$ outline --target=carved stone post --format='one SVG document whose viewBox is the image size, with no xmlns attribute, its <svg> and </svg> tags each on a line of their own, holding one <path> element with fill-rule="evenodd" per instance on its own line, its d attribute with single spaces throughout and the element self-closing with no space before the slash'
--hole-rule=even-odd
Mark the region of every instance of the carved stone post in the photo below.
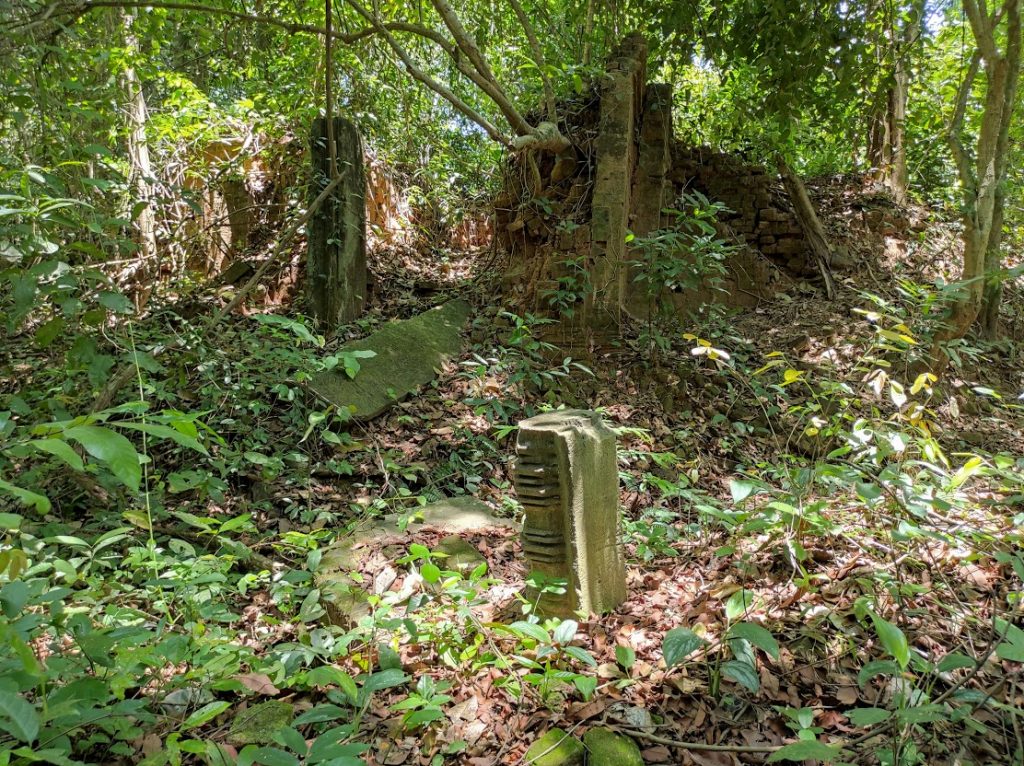
<svg viewBox="0 0 1024 766">
<path fill-rule="evenodd" d="M 515 480 L 519 499 L 525 510 L 522 538 L 524 551 L 532 570 L 548 578 L 566 580 L 565 594 L 543 594 L 537 609 L 544 614 L 566 617 L 579 610 L 591 613 L 607 612 L 618 606 L 626 598 L 625 563 L 618 537 L 618 478 L 614 434 L 594 411 L 564 410 L 541 415 L 522 421 L 519 426 Z"/>
<path fill-rule="evenodd" d="M 337 116 L 332 123 L 338 171 L 343 178 L 332 194 L 311 217 L 308 224 L 308 259 L 307 276 L 311 313 L 320 323 L 325 334 L 333 333 L 339 324 L 350 322 L 362 313 L 367 292 L 365 179 L 362 140 L 354 124 Z M 310 200 L 315 199 L 330 181 L 330 156 L 326 119 L 319 118 L 314 121 L 311 136 L 313 182 L 310 187 Z"/>
</svg>

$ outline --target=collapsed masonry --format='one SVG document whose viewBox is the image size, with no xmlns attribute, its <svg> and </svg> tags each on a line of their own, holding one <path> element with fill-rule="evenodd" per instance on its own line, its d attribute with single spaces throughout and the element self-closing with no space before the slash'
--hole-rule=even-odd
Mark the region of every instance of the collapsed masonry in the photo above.
<svg viewBox="0 0 1024 766">
<path fill-rule="evenodd" d="M 671 86 L 646 83 L 647 45 L 641 34 L 629 35 L 610 56 L 604 77 L 591 94 L 565 106 L 563 133 L 571 137 L 576 156 L 517 158 L 509 170 L 504 190 L 497 200 L 496 230 L 501 243 L 514 257 L 506 281 L 508 293 L 527 310 L 565 318 L 565 286 L 582 277 L 589 283 L 587 293 L 573 309 L 573 322 L 598 329 L 618 327 L 624 315 L 645 316 L 649 299 L 636 285 L 636 252 L 627 242 L 628 233 L 640 237 L 670 224 L 662 209 L 671 208 L 683 191 L 695 191 L 727 206 L 731 212 L 719 216 L 719 236 L 739 246 L 727 260 L 722 292 L 705 289 L 669 296 L 680 310 L 692 309 L 712 299 L 735 306 L 753 305 L 788 285 L 787 273 L 806 274 L 811 257 L 799 223 L 775 177 L 760 167 L 709 149 L 688 147 L 672 138 Z"/>
</svg>

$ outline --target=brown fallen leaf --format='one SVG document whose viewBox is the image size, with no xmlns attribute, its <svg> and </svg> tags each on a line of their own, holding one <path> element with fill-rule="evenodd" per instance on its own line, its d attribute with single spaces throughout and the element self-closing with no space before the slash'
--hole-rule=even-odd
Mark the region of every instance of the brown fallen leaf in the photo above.
<svg viewBox="0 0 1024 766">
<path fill-rule="evenodd" d="M 268 696 L 275 696 L 281 692 L 271 681 L 267 675 L 259 673 L 248 673 L 234 676 L 233 678 L 243 685 L 244 687 L 257 694 Z"/>
</svg>

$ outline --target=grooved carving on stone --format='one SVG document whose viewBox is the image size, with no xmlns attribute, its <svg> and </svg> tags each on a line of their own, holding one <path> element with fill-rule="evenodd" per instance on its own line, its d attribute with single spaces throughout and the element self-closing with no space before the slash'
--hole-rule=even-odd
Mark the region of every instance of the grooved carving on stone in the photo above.
<svg viewBox="0 0 1024 766">
<path fill-rule="evenodd" d="M 593 412 L 568 410 L 544 414 L 521 422 L 517 444 L 517 459 L 514 475 L 518 497 L 524 509 L 522 544 L 531 569 L 548 580 L 562 580 L 566 582 L 565 593 L 532 594 L 539 612 L 566 617 L 578 610 L 601 612 L 615 608 L 625 597 L 624 562 L 618 540 L 618 490 L 614 435 Z"/>
</svg>

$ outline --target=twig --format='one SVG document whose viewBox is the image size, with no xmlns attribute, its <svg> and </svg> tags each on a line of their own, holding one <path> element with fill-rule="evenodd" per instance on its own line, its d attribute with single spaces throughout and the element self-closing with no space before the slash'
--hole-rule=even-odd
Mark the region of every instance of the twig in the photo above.
<svg viewBox="0 0 1024 766">
<path fill-rule="evenodd" d="M 628 729 L 622 729 L 623 733 L 635 738 L 641 738 L 654 742 L 687 750 L 742 753 L 772 753 L 782 749 L 782 745 L 716 745 L 704 743 L 675 740 L 638 730 Z"/>
</svg>

